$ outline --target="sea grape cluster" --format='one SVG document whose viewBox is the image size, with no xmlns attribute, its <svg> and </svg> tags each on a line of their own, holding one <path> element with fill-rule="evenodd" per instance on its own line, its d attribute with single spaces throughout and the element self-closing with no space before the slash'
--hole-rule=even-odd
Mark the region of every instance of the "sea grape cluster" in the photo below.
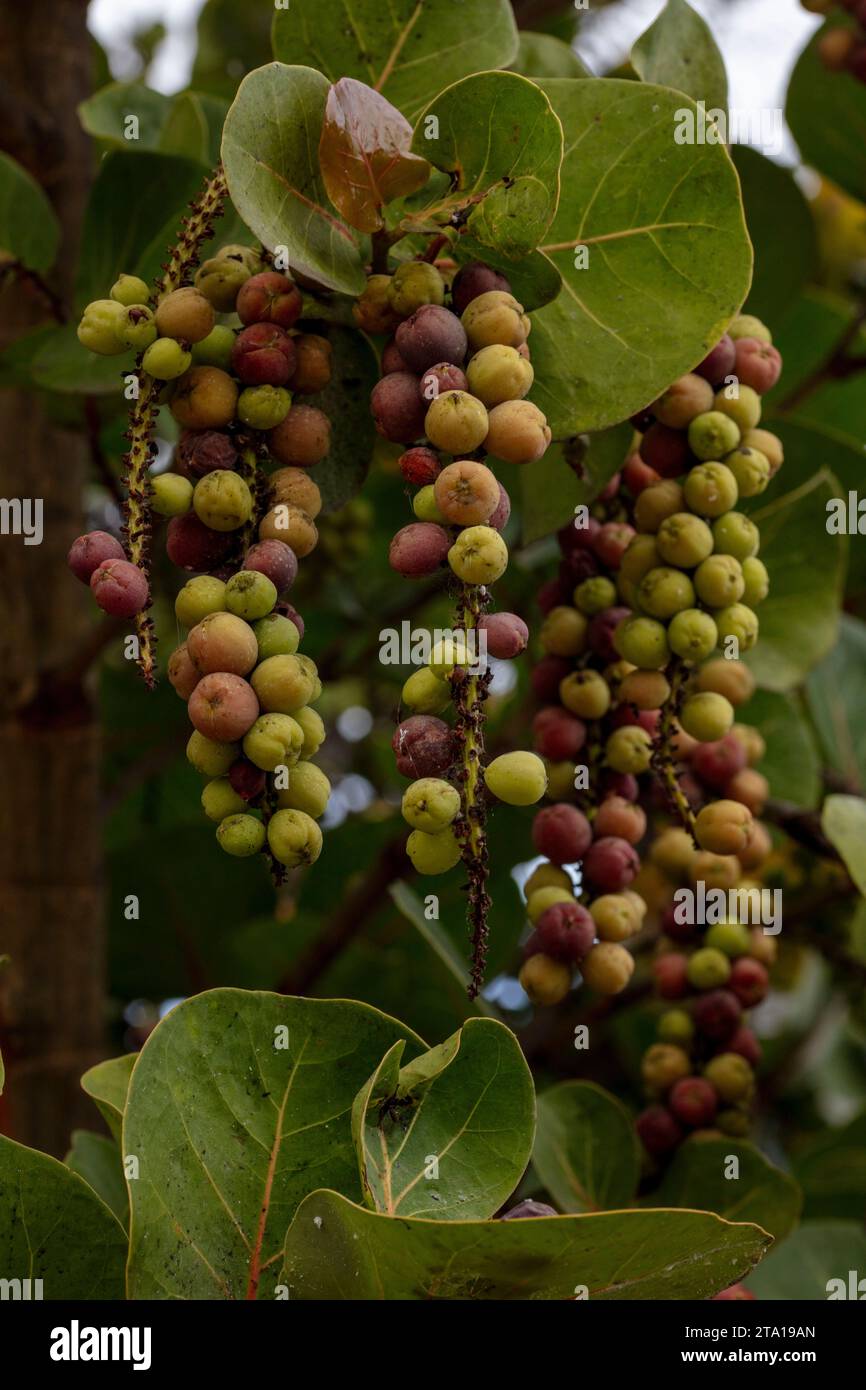
<svg viewBox="0 0 866 1390">
<path fill-rule="evenodd" d="M 325 737 L 321 718 L 311 707 L 322 692 L 314 662 L 297 652 L 305 624 L 288 599 L 301 560 L 315 548 L 322 494 L 308 471 L 327 456 L 330 444 L 329 418 L 306 399 L 326 387 L 331 377 L 331 348 L 327 338 L 301 330 L 302 293 L 288 275 L 269 270 L 253 248 L 229 244 L 199 266 L 194 282 L 160 295 L 151 309 L 148 286 L 136 277 L 122 274 L 106 299 L 87 306 L 78 329 L 82 345 L 105 356 L 135 350 L 139 355 L 139 385 L 155 382 L 181 430 L 171 471 L 150 476 L 146 508 L 167 519 L 166 550 L 173 564 L 193 574 L 176 597 L 176 616 L 188 635 L 168 660 L 168 680 L 187 703 L 194 730 L 188 746 L 189 761 L 209 779 L 201 798 L 206 815 L 217 824 L 217 841 L 228 854 L 246 857 L 266 848 L 276 863 L 291 867 L 314 861 L 322 848 L 318 820 L 330 794 L 327 779 L 310 761 Z M 123 618 L 140 614 L 150 602 L 148 577 L 115 537 L 96 531 L 75 541 L 68 562 L 106 612 Z"/>
<path fill-rule="evenodd" d="M 852 17 L 852 25 L 834 25 L 822 33 L 818 41 L 817 50 L 822 63 L 831 71 L 847 72 L 859 82 L 866 82 L 866 0 L 801 0 L 803 7 L 811 13 L 832 16 L 834 12 L 847 11 Z"/>
</svg>

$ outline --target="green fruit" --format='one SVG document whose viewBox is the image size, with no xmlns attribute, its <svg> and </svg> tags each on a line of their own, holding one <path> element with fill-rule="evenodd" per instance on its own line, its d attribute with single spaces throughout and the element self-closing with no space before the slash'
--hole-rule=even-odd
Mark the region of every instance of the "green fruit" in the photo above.
<svg viewBox="0 0 866 1390">
<path fill-rule="evenodd" d="M 740 512 L 730 512 L 714 522 L 712 529 L 714 548 L 717 553 L 732 555 L 741 562 L 757 554 L 760 543 L 760 536 L 757 526 L 748 518 Z"/>
<path fill-rule="evenodd" d="M 207 738 L 195 729 L 187 742 L 186 757 L 196 771 L 212 779 L 226 776 L 232 765 L 240 755 L 240 746 L 235 743 L 219 743 Z"/>
<path fill-rule="evenodd" d="M 195 287 L 219 313 L 229 313 L 234 310 L 238 292 L 246 281 L 255 272 L 239 261 L 229 259 L 222 253 L 203 262 L 195 276 Z"/>
<path fill-rule="evenodd" d="M 159 337 L 146 350 L 142 359 L 142 369 L 156 379 L 164 381 L 177 379 L 187 371 L 191 364 L 191 353 L 183 349 L 177 339 L 166 337 Z"/>
<path fill-rule="evenodd" d="M 456 637 L 449 635 L 434 644 L 431 650 L 428 665 L 429 671 L 440 681 L 447 681 L 457 667 L 465 667 L 474 663 L 466 638 L 458 634 Z"/>
<path fill-rule="evenodd" d="M 694 1035 L 694 1023 L 689 1013 L 682 1009 L 668 1010 L 660 1017 L 657 1030 L 659 1035 L 664 1041 L 688 1046 Z"/>
<path fill-rule="evenodd" d="M 722 1100 L 729 1104 L 734 1104 L 750 1097 L 754 1089 L 754 1073 L 747 1060 L 738 1053 L 728 1052 L 719 1054 L 711 1059 L 704 1069 L 704 1075 L 716 1091 Z"/>
<path fill-rule="evenodd" d="M 686 477 L 684 485 L 684 494 L 687 505 L 694 513 L 712 518 L 723 515 L 734 507 L 738 498 L 737 482 L 733 472 L 724 463 L 708 462 L 693 468 Z"/>
<path fill-rule="evenodd" d="M 480 349 L 469 361 L 466 371 L 469 389 L 486 407 L 491 408 L 506 401 L 525 398 L 533 383 L 534 373 L 531 363 L 513 347 L 497 344 Z"/>
<path fill-rule="evenodd" d="M 201 575 L 189 580 L 178 593 L 175 600 L 175 614 L 182 626 L 192 628 L 212 613 L 226 610 L 226 585 L 224 581 L 208 575 Z"/>
<path fill-rule="evenodd" d="M 766 489 L 772 475 L 769 461 L 766 456 L 757 449 L 742 444 L 725 458 L 725 463 L 735 477 L 740 498 L 747 498 L 759 495 Z"/>
<path fill-rule="evenodd" d="M 699 415 L 693 419 L 688 428 L 688 442 L 693 453 L 703 461 L 720 460 L 728 453 L 737 447 L 740 441 L 740 431 L 733 419 L 717 408 Z"/>
<path fill-rule="evenodd" d="M 298 810 L 317 820 L 323 815 L 326 810 L 331 790 L 330 782 L 321 769 L 311 762 L 300 762 L 288 773 L 288 786 L 277 793 L 278 808 Z"/>
<path fill-rule="evenodd" d="M 299 760 L 303 739 L 303 733 L 299 724 L 287 714 L 271 712 L 258 717 L 243 739 L 244 755 L 261 770 L 272 772 L 279 767 L 292 768 Z"/>
<path fill-rule="evenodd" d="M 305 706 L 294 712 L 293 717 L 301 728 L 303 735 L 303 744 L 301 750 L 301 759 L 305 760 L 315 756 L 327 736 L 324 723 L 317 711 Z"/>
<path fill-rule="evenodd" d="M 591 719 L 600 719 L 607 711 L 611 703 L 610 687 L 600 672 L 587 668 L 570 673 L 559 684 L 559 699 L 566 709 L 582 718 Z"/>
<path fill-rule="evenodd" d="M 444 519 L 436 501 L 435 491 L 433 485 L 425 485 L 415 495 L 412 502 L 413 511 L 416 517 L 421 521 L 441 524 Z"/>
<path fill-rule="evenodd" d="M 414 672 L 404 684 L 401 697 L 404 704 L 414 712 L 420 714 L 435 715 L 447 708 L 451 701 L 451 692 L 447 683 L 435 676 L 432 671 L 425 667 Z"/>
<path fill-rule="evenodd" d="M 265 836 L 265 829 L 261 821 L 248 814 L 234 814 L 221 821 L 216 831 L 218 842 L 223 850 L 234 857 L 250 857 L 260 852 L 264 846 Z"/>
<path fill-rule="evenodd" d="M 702 663 L 718 645 L 718 632 L 713 618 L 707 613 L 695 608 L 684 610 L 675 616 L 669 626 L 667 636 L 672 651 L 678 656 L 692 664 Z"/>
<path fill-rule="evenodd" d="M 616 772 L 638 776 L 649 769 L 652 752 L 652 741 L 648 732 L 638 725 L 620 727 L 610 734 L 605 745 L 605 762 Z"/>
<path fill-rule="evenodd" d="M 735 557 L 723 554 L 714 554 L 707 558 L 697 569 L 694 576 L 695 589 L 700 600 L 712 608 L 718 608 L 737 601 L 742 597 L 744 589 L 744 576 L 742 567 Z"/>
<path fill-rule="evenodd" d="M 125 322 L 125 310 L 123 305 L 112 299 L 95 300 L 86 306 L 77 329 L 78 341 L 90 351 L 102 355 L 117 355 L 127 350 L 119 335 Z"/>
<path fill-rule="evenodd" d="M 230 370 L 232 351 L 236 336 L 234 330 L 226 326 L 217 324 L 206 337 L 193 345 L 191 351 L 192 359 L 195 364 L 212 366 L 228 371 Z"/>
<path fill-rule="evenodd" d="M 318 674 L 318 668 L 313 660 L 301 653 L 297 653 L 295 658 L 311 686 L 311 695 L 308 704 L 314 703 L 322 694 L 322 684 Z"/>
<path fill-rule="evenodd" d="M 752 608 L 764 600 L 769 592 L 769 576 L 765 566 L 758 558 L 750 557 L 742 562 L 742 571 L 744 582 L 744 588 L 741 596 L 745 604 Z"/>
<path fill-rule="evenodd" d="M 400 317 L 407 318 L 424 304 L 444 305 L 445 295 L 445 284 L 442 276 L 435 266 L 426 262 L 410 261 L 397 267 L 388 287 L 388 296 L 393 309 Z"/>
<path fill-rule="evenodd" d="M 545 616 L 539 635 L 542 648 L 548 654 L 560 656 L 576 656 L 583 652 L 589 625 L 587 617 L 581 612 L 570 606 L 560 605 L 555 607 Z"/>
<path fill-rule="evenodd" d="M 266 385 L 251 387 L 246 387 L 240 394 L 237 404 L 237 416 L 245 424 L 253 429 L 263 431 L 274 428 L 282 422 L 289 413 L 292 401 L 291 393 L 284 388 Z"/>
<path fill-rule="evenodd" d="M 576 901 L 573 891 L 557 886 L 548 886 L 537 889 L 527 897 L 527 914 L 533 925 L 537 923 L 542 914 L 551 906 L 559 903 L 572 902 Z"/>
<path fill-rule="evenodd" d="M 493 528 L 479 525 L 468 527 L 460 533 L 448 552 L 449 565 L 458 578 L 471 585 L 488 585 L 498 580 L 505 571 L 508 563 L 508 549 L 502 537 Z"/>
<path fill-rule="evenodd" d="M 118 330 L 118 336 L 125 347 L 141 352 L 155 342 L 158 335 L 153 313 L 146 305 L 134 305 L 125 309 Z"/>
<path fill-rule="evenodd" d="M 569 890 L 573 897 L 573 882 L 567 871 L 555 865 L 546 862 L 539 865 L 529 876 L 524 884 L 523 889 L 527 902 L 533 893 L 541 888 L 553 886 Z"/>
<path fill-rule="evenodd" d="M 241 570 L 231 577 L 225 587 L 225 606 L 229 611 L 250 622 L 263 618 L 271 612 L 277 600 L 277 590 L 272 581 L 265 575 L 256 571 Z"/>
<path fill-rule="evenodd" d="M 734 922 L 718 922 L 709 927 L 704 938 L 706 945 L 720 951 L 726 956 L 733 959 L 750 953 L 752 945 L 751 933 L 745 924 Z"/>
<path fill-rule="evenodd" d="M 597 929 L 597 934 L 602 941 L 621 942 L 633 936 L 640 928 L 641 920 L 632 900 L 622 893 L 608 893 L 596 898 L 589 906 L 589 910 Z"/>
<path fill-rule="evenodd" d="M 645 1084 L 651 1091 L 664 1093 L 680 1079 L 690 1074 L 691 1066 L 689 1057 L 685 1050 L 669 1043 L 658 1043 L 651 1046 L 644 1055 L 641 1066 L 642 1076 Z"/>
<path fill-rule="evenodd" d="M 651 570 L 646 574 L 640 584 L 638 593 L 640 605 L 651 617 L 662 620 L 670 618 L 682 610 L 693 606 L 695 599 L 695 588 L 688 576 L 680 570 L 667 567 L 659 567 Z"/>
<path fill-rule="evenodd" d="M 735 341 L 744 337 L 752 337 L 768 344 L 772 344 L 772 336 L 770 331 L 767 327 L 758 317 L 751 315 L 739 315 L 732 322 L 727 331 L 729 336 Z"/>
<path fill-rule="evenodd" d="M 756 614 L 743 603 L 735 603 L 715 612 L 714 617 L 719 634 L 720 645 L 724 643 L 725 639 L 732 637 L 736 638 L 740 652 L 748 651 L 755 645 L 758 636 L 759 624 Z"/>
<path fill-rule="evenodd" d="M 614 636 L 614 646 L 622 658 L 640 669 L 657 671 L 667 665 L 670 653 L 666 630 L 663 624 L 654 619 L 646 617 L 631 617 L 623 620 L 616 629 Z"/>
<path fill-rule="evenodd" d="M 207 817 L 218 824 L 228 816 L 244 813 L 247 804 L 233 789 L 227 777 L 221 777 L 208 782 L 202 792 L 201 803 Z"/>
<path fill-rule="evenodd" d="M 585 580 L 575 588 L 573 598 L 575 604 L 580 612 L 588 616 L 592 616 L 615 604 L 617 591 L 613 581 L 603 576 L 598 576 Z"/>
<path fill-rule="evenodd" d="M 489 423 L 487 410 L 482 402 L 467 392 L 451 389 L 440 394 L 431 402 L 425 418 L 425 434 L 432 445 L 454 455 L 468 454 L 482 445 L 488 433 Z"/>
<path fill-rule="evenodd" d="M 741 435 L 750 429 L 757 427 L 761 418 L 762 408 L 760 396 L 753 388 L 745 385 L 739 385 L 736 395 L 727 395 L 728 387 L 717 392 L 714 402 L 714 413 L 721 413 L 733 421 Z"/>
<path fill-rule="evenodd" d="M 714 742 L 724 737 L 731 729 L 734 719 L 734 708 L 725 697 L 715 692 L 700 692 L 687 698 L 680 713 L 680 724 L 687 734 L 701 742 Z"/>
<path fill-rule="evenodd" d="M 649 571 L 660 563 L 660 556 L 657 548 L 655 536 L 650 534 L 637 534 L 631 540 L 621 560 L 620 575 L 637 585 Z"/>
<path fill-rule="evenodd" d="M 410 834 L 407 843 L 407 853 L 415 869 L 422 875 L 437 875 L 448 871 L 460 861 L 462 848 L 450 828 L 433 835 L 416 829 Z"/>
<path fill-rule="evenodd" d="M 460 795 L 456 788 L 443 779 L 429 777 L 420 779 L 411 784 L 404 794 L 402 801 L 402 815 L 410 826 L 431 835 L 439 834 L 450 826 L 460 811 Z"/>
<path fill-rule="evenodd" d="M 169 517 L 181 516 L 188 512 L 192 503 L 193 491 L 192 483 L 186 478 L 178 474 L 169 472 L 150 478 L 150 502 L 152 509 L 161 515 Z"/>
<path fill-rule="evenodd" d="M 272 656 L 258 665 L 249 680 L 264 711 L 290 715 L 307 705 L 316 697 L 313 679 L 298 654 Z"/>
<path fill-rule="evenodd" d="M 268 844 L 275 858 L 286 867 L 297 867 L 314 863 L 320 855 L 323 843 L 321 830 L 312 817 L 300 810 L 280 809 L 268 821 L 267 832 Z"/>
<path fill-rule="evenodd" d="M 272 612 L 253 623 L 253 629 L 258 645 L 258 658 L 260 662 L 272 656 L 294 654 L 298 648 L 300 637 L 297 627 L 290 619 L 280 614 Z"/>
<path fill-rule="evenodd" d="M 471 301 L 462 314 L 461 321 L 473 352 L 494 344 L 508 345 L 517 348 L 527 341 L 529 330 L 529 320 L 523 311 L 523 307 L 508 291 L 493 291 L 483 293 Z"/>
<path fill-rule="evenodd" d="M 195 513 L 204 524 L 215 531 L 224 532 L 237 530 L 248 522 L 252 516 L 254 503 L 249 487 L 240 475 L 228 469 L 216 469 L 202 477 L 195 486 L 192 500 Z"/>
<path fill-rule="evenodd" d="M 491 793 L 506 804 L 516 806 L 527 806 L 535 803 L 543 797 L 547 788 L 547 773 L 543 760 L 534 753 L 523 751 L 517 751 L 500 755 L 489 764 L 484 771 L 485 784 Z"/>
<path fill-rule="evenodd" d="M 147 283 L 140 277 L 128 274 L 121 274 L 113 285 L 110 291 L 111 299 L 124 306 L 146 305 L 150 295 L 150 289 Z"/>
<path fill-rule="evenodd" d="M 724 953 L 711 947 L 703 947 L 694 952 L 688 961 L 687 976 L 689 983 L 695 988 L 701 990 L 717 989 L 726 983 L 731 973 L 731 962 Z"/>
<path fill-rule="evenodd" d="M 713 549 L 713 534 L 705 521 L 690 512 L 677 512 L 665 519 L 660 525 L 655 541 L 658 552 L 665 563 L 680 568 L 694 568 L 710 555 Z"/>
</svg>

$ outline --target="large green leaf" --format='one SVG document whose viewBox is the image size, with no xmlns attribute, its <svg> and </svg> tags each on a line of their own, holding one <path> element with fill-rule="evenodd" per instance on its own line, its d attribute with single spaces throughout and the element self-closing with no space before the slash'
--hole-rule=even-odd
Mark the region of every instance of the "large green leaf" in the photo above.
<svg viewBox="0 0 866 1390">
<path fill-rule="evenodd" d="M 510 259 L 520 259 L 537 246 L 549 228 L 559 197 L 559 175 L 563 149 L 563 129 L 546 96 L 535 83 L 512 72 L 487 72 L 468 77 L 439 94 L 418 120 L 411 149 L 451 176 L 449 192 L 422 210 L 421 216 L 447 218 L 469 214 L 465 223 L 468 236 L 481 246 L 490 247 Z"/>
<path fill-rule="evenodd" d="M 491 1019 L 470 1019 L 450 1039 L 401 1068 L 405 1043 L 396 1043 L 360 1091 L 353 1106 L 352 1125 L 366 1202 L 375 1210 L 399 1217 L 422 1216 L 437 1220 L 481 1220 L 491 1217 L 517 1187 L 530 1159 L 535 1123 L 535 1099 L 532 1078 L 514 1034 L 503 1024 Z"/>
<path fill-rule="evenodd" d="M 720 145 L 677 144 L 677 111 L 695 111 L 689 99 L 665 88 L 618 79 L 551 79 L 540 82 L 562 122 L 565 138 L 561 199 L 545 250 L 562 274 L 565 284 L 557 300 L 535 315 L 531 343 L 537 380 L 531 397 L 546 413 L 556 439 L 617 423 L 652 401 L 670 382 L 700 361 L 741 306 L 750 284 L 751 256 L 735 171 L 727 151 Z M 587 266 L 575 268 L 575 246 L 588 249 Z"/>
<path fill-rule="evenodd" d="M 60 238 L 60 227 L 55 213 L 44 191 L 31 175 L 13 159 L 0 151 L 0 266 L 7 255 L 30 269 L 39 272 L 46 272 L 54 262 Z"/>
<path fill-rule="evenodd" d="M 822 1131 L 806 1148 L 795 1156 L 793 1168 L 804 1195 L 806 1216 L 818 1218 L 851 1218 L 861 1220 L 866 1209 L 866 1112 L 859 1115 L 846 1126 Z"/>
<path fill-rule="evenodd" d="M 0 1136 L 0 1267 L 3 1279 L 43 1280 L 42 1297 L 48 1301 L 93 1300 L 121 1300 L 124 1296 L 125 1234 L 118 1220 L 83 1179 L 54 1158 Z"/>
<path fill-rule="evenodd" d="M 116 1143 L 107 1137 L 87 1130 L 75 1130 L 72 1134 L 72 1147 L 64 1159 L 65 1165 L 87 1182 L 125 1228 L 128 1224 L 129 1207 L 127 1190 L 121 1157 Z"/>
<path fill-rule="evenodd" d="M 731 155 L 739 176 L 747 226 L 755 256 L 754 274 L 747 301 L 748 311 L 771 323 L 786 312 L 806 283 L 815 268 L 817 253 L 814 221 L 808 204 L 791 171 L 763 155 L 749 145 L 734 144 Z M 785 227 L 783 256 L 779 254 L 779 229 Z"/>
<path fill-rule="evenodd" d="M 802 1203 L 802 1194 L 796 1182 L 787 1174 L 770 1163 L 755 1146 L 745 1141 L 728 1138 L 691 1138 L 677 1150 L 666 1171 L 660 1186 L 651 1196 L 651 1204 L 713 1211 L 729 1220 L 753 1222 L 768 1232 L 778 1241 L 784 1239 L 797 1224 Z M 725 1176 L 732 1156 L 738 1160 L 739 1172 L 737 1178 Z"/>
<path fill-rule="evenodd" d="M 866 87 L 847 73 L 828 70 L 819 56 L 818 47 L 821 37 L 832 26 L 828 22 L 812 39 L 798 60 L 789 83 L 785 115 L 804 161 L 835 182 L 857 199 L 866 199 Z"/>
<path fill-rule="evenodd" d="M 637 40 L 631 51 L 631 64 L 642 80 L 684 92 L 696 101 L 702 101 L 708 109 L 725 111 L 727 106 L 727 81 L 724 62 L 708 25 L 685 0 L 667 0 L 667 4 L 650 26 Z"/>
<path fill-rule="evenodd" d="M 328 455 L 315 469 L 315 480 L 321 491 L 324 510 L 331 511 L 338 509 L 360 490 L 369 469 L 376 438 L 375 428 L 369 406 L 370 395 L 379 376 L 376 355 L 369 341 L 356 331 L 333 325 L 323 331 L 332 345 L 332 375 L 328 386 L 315 396 L 315 405 L 326 413 L 331 423 L 331 445 Z"/>
<path fill-rule="evenodd" d="M 80 1084 L 85 1093 L 93 1100 L 102 1115 L 116 1142 L 120 1143 L 123 1120 L 133 1068 L 138 1055 L 130 1053 L 95 1065 L 82 1075 Z"/>
<path fill-rule="evenodd" d="M 134 153 L 158 149 L 172 110 L 173 99 L 141 83 L 133 82 L 113 82 L 95 92 L 78 106 L 82 126 L 88 134 L 108 145 Z"/>
<path fill-rule="evenodd" d="M 390 0 L 387 5 L 375 0 L 298 0 L 287 8 L 276 10 L 273 26 L 273 56 L 287 63 L 304 64 L 320 69 L 333 83 L 346 75 L 356 78 L 381 92 L 395 106 L 413 119 L 442 88 L 476 71 L 508 65 L 516 55 L 518 39 L 511 7 L 507 0 L 473 0 L 468 4 L 455 5 L 454 0 Z"/>
<path fill-rule="evenodd" d="M 748 1287 L 760 1300 L 826 1301 L 831 1290 L 830 1281 L 842 1279 L 847 1286 L 849 1271 L 857 1271 L 856 1279 L 862 1277 L 866 1266 L 866 1237 L 860 1224 L 852 1221 L 810 1221 L 804 1223 L 786 1240 L 766 1257 L 748 1280 Z"/>
<path fill-rule="evenodd" d="M 351 294 L 362 292 L 365 281 L 359 236 L 336 215 L 328 200 L 318 163 L 318 150 L 329 87 L 328 80 L 312 68 L 272 63 L 249 74 L 242 82 L 224 123 L 222 155 L 232 200 L 243 220 L 270 250 L 285 245 L 292 268 L 328 287 Z"/>
<path fill-rule="evenodd" d="M 532 1165 L 558 1207 L 566 1213 L 608 1210 L 628 1205 L 634 1197 L 640 1172 L 640 1153 L 631 1116 L 615 1097 L 592 1082 L 562 1082 L 542 1093 L 538 1100 L 538 1122 Z"/>
<path fill-rule="evenodd" d="M 766 743 L 766 752 L 760 763 L 760 771 L 768 779 L 772 795 L 778 799 L 791 801 L 801 806 L 812 807 L 817 804 L 821 791 L 821 768 L 820 755 L 811 726 L 795 696 L 759 689 L 737 717 L 758 730 Z"/>
<path fill-rule="evenodd" d="M 863 690 L 866 685 L 866 624 L 843 614 L 841 621 L 838 642 L 823 663 L 810 674 L 807 687 L 807 699 L 826 765 L 848 780 L 852 788 L 866 789 L 866 721 L 863 717 Z"/>
<path fill-rule="evenodd" d="M 552 34 L 520 30 L 517 56 L 510 66 L 512 70 L 532 79 L 553 77 L 570 78 L 584 78 L 594 76 L 568 43 Z"/>
<path fill-rule="evenodd" d="M 286 1239 L 285 1264 L 279 1280 L 292 1300 L 567 1300 L 588 1295 L 591 1300 L 704 1299 L 741 1278 L 765 1252 L 771 1239 L 755 1225 L 728 1223 L 710 1213 L 650 1210 L 484 1222 L 395 1219 L 355 1205 L 337 1193 L 319 1190 L 308 1197 L 297 1212 Z"/>
<path fill-rule="evenodd" d="M 829 535 L 824 525 L 826 502 L 838 493 L 838 485 L 827 470 L 822 470 L 809 482 L 751 513 L 761 532 L 761 556 L 770 574 L 770 596 L 759 606 L 760 640 L 747 657 L 760 685 L 772 690 L 785 692 L 796 687 L 830 650 L 836 641 L 845 572 L 846 548 L 845 537 Z"/>
<path fill-rule="evenodd" d="M 629 424 L 622 424 L 589 436 L 589 444 L 579 464 L 579 471 L 567 463 L 563 445 L 552 445 L 542 459 L 520 470 L 519 479 L 521 498 L 522 538 L 524 545 L 552 533 L 574 518 L 576 506 L 593 501 L 623 464 L 633 433 Z"/>
<path fill-rule="evenodd" d="M 852 879 L 862 895 L 866 896 L 866 800 L 855 796 L 837 794 L 826 797 L 822 809 L 821 822 L 824 833 L 839 853 Z"/>
<path fill-rule="evenodd" d="M 323 1180 L 352 1196 L 362 1195 L 349 1122 L 353 1099 L 384 1053 L 398 1040 L 406 1040 L 412 1055 L 424 1045 L 402 1025 L 364 1004 L 337 1000 L 309 1000 L 220 988 L 192 998 L 176 1006 L 149 1036 L 135 1067 L 124 1121 L 123 1153 L 138 1160 L 140 1177 L 130 1182 L 131 1202 L 129 1285 L 131 1297 L 215 1299 L 271 1296 L 276 1263 L 295 1206 Z"/>
</svg>

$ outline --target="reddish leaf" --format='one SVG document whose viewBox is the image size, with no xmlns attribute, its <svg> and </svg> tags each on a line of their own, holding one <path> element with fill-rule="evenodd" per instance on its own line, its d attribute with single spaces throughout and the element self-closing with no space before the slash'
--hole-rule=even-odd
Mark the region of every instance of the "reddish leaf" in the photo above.
<svg viewBox="0 0 866 1390">
<path fill-rule="evenodd" d="M 370 233 L 383 227 L 382 206 L 422 188 L 430 175 L 430 164 L 423 158 L 409 152 L 413 129 L 399 111 L 373 89 L 352 78 L 342 78 L 329 90 L 319 149 L 321 172 L 329 198 L 343 218 L 358 230 Z"/>
</svg>

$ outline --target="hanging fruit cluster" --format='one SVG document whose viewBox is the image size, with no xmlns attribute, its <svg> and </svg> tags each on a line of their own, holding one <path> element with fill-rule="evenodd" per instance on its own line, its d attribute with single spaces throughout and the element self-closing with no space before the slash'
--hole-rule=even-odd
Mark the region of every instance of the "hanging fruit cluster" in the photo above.
<svg viewBox="0 0 866 1390">
<path fill-rule="evenodd" d="M 830 16 L 834 11 L 845 10 L 853 17 L 853 27 L 835 26 L 822 33 L 817 46 L 818 55 L 825 67 L 832 71 L 846 71 L 858 81 L 866 83 L 866 2 L 862 0 L 801 0 L 803 7 L 811 13 Z"/>
</svg>

